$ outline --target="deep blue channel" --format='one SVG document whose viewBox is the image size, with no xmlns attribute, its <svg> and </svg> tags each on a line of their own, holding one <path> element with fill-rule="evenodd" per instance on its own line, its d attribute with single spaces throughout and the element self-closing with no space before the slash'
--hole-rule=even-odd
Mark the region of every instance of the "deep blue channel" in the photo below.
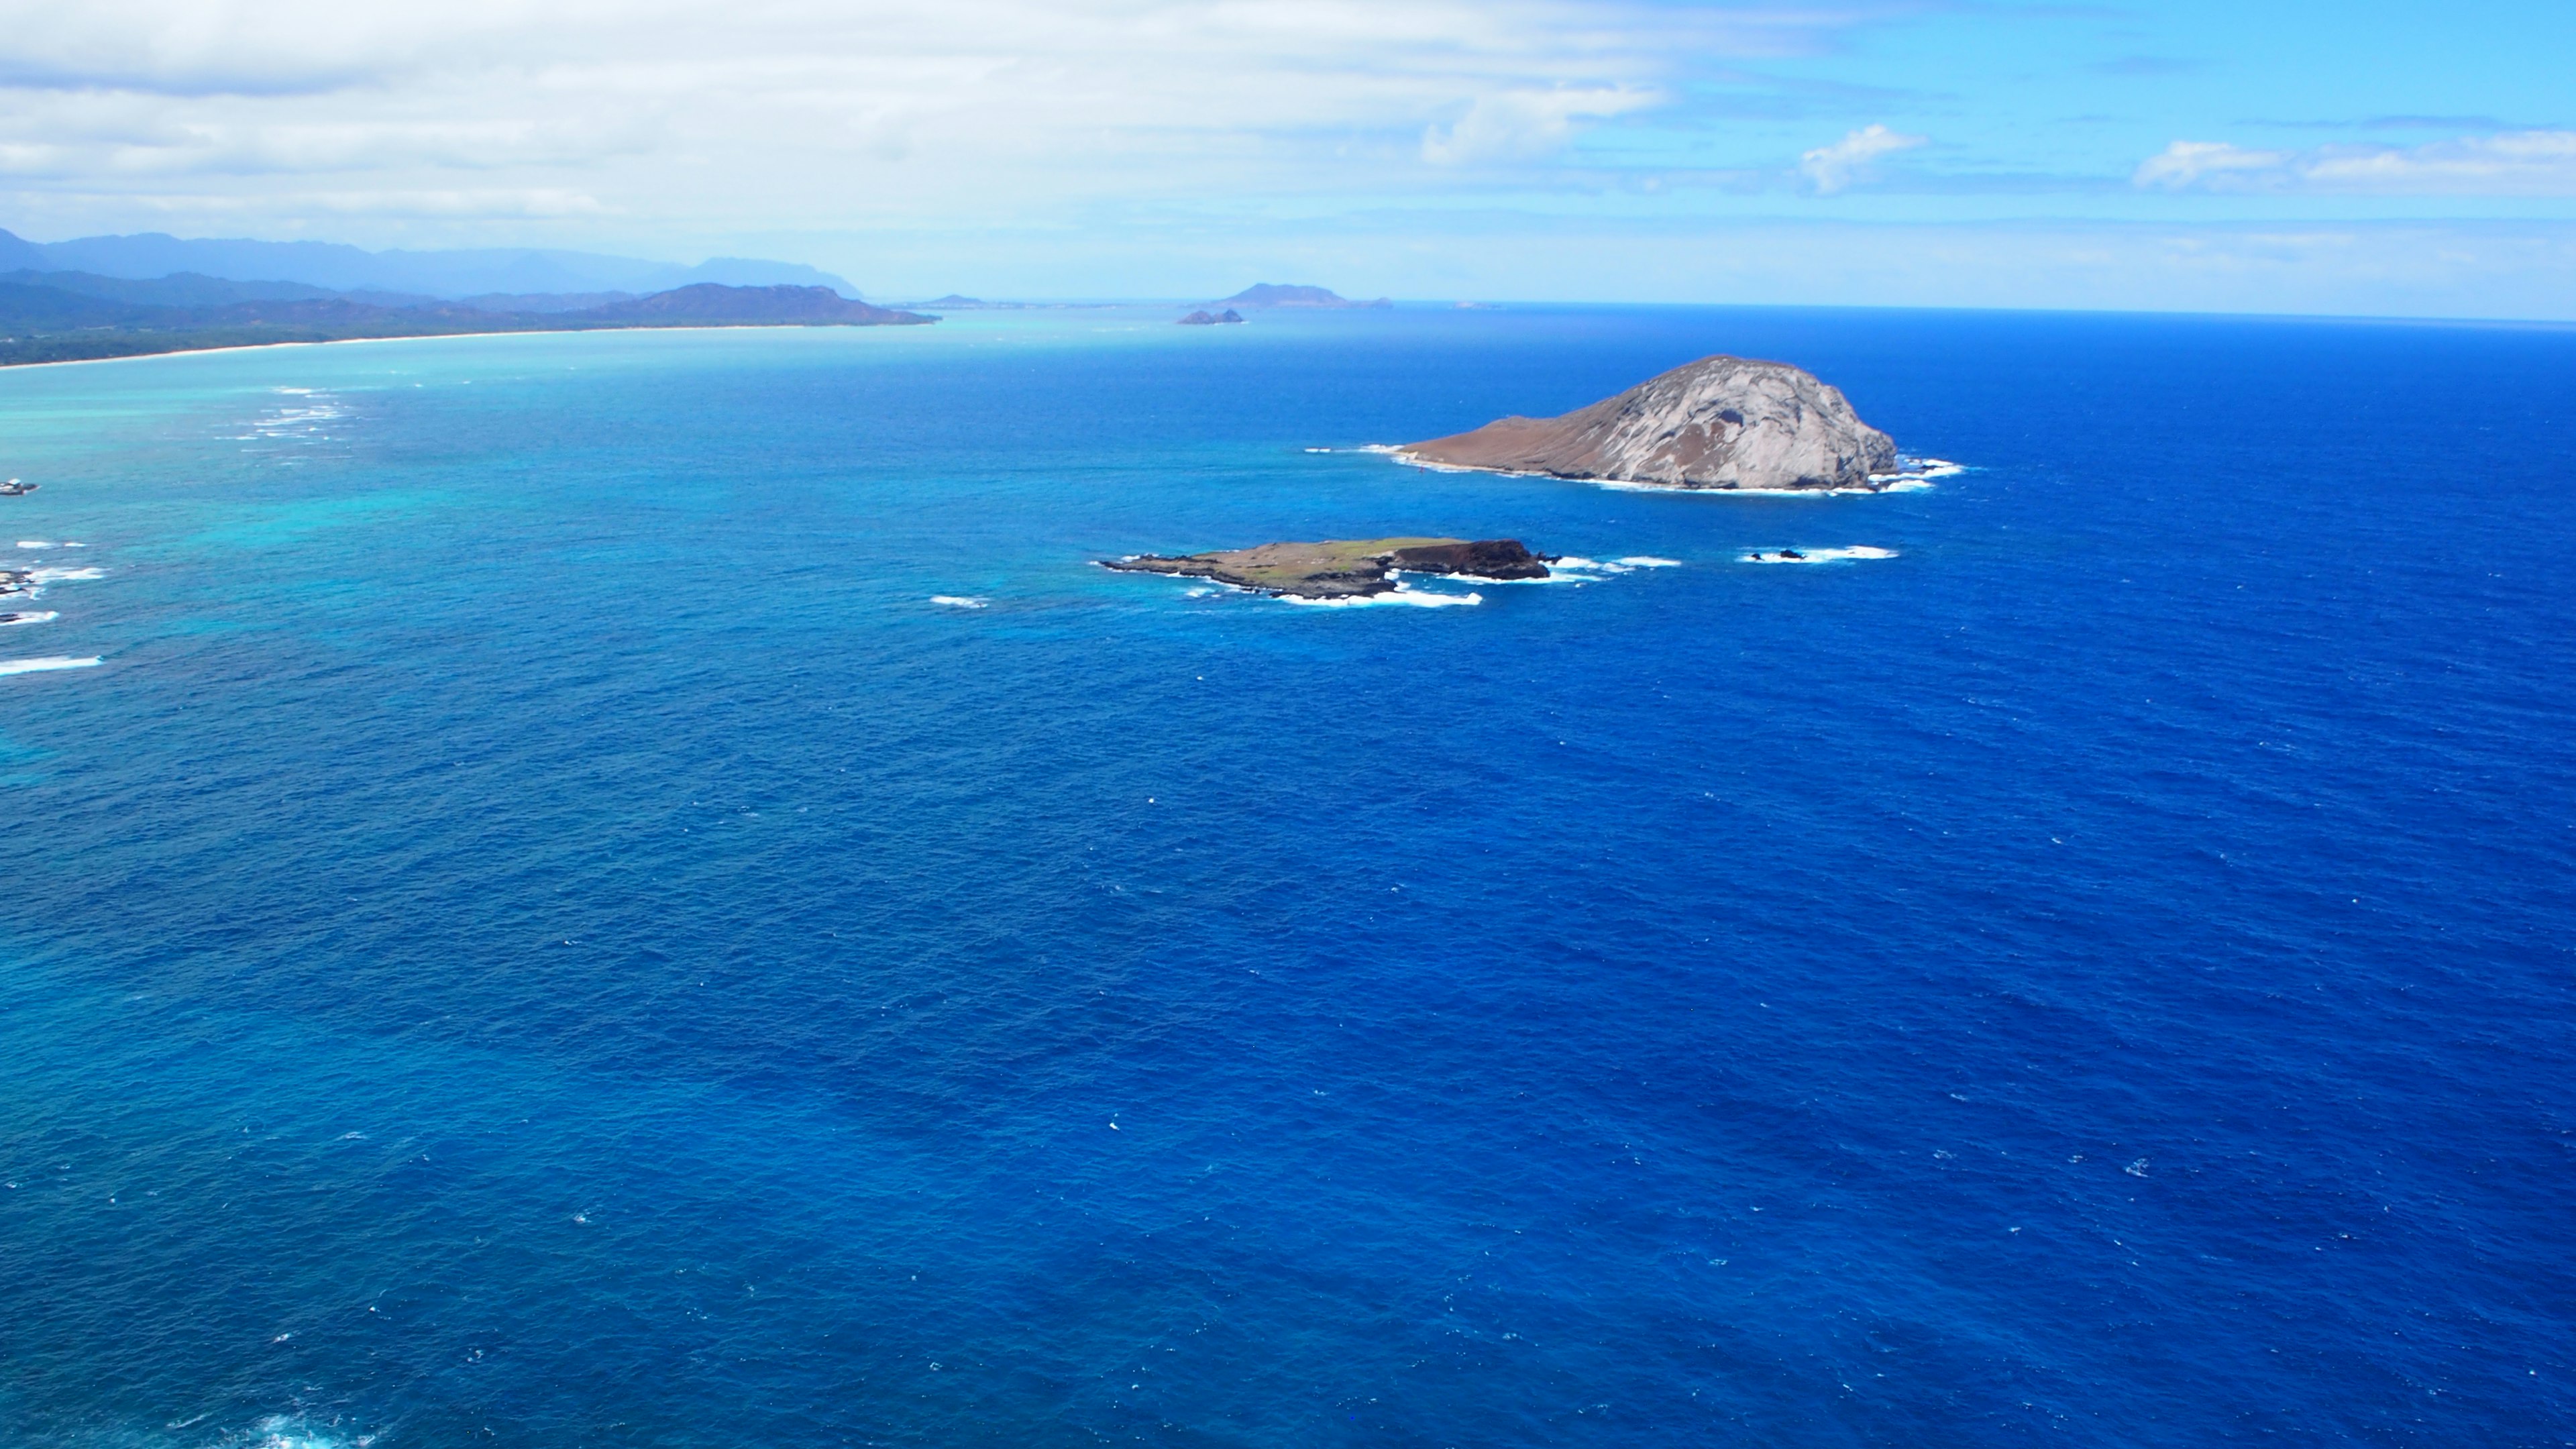
<svg viewBox="0 0 2576 1449">
<path fill-rule="evenodd" d="M 0 674 L 0 1440 L 81 1446 L 1526 1445 L 2561 1445 L 2576 1437 L 2576 330 L 2546 328 L 1854 311 L 1404 308 L 1187 329 L 1140 309 L 961 314 L 934 328 L 513 337 L 275 349 L 0 373 L 0 472 L 43 484 L 0 516 L 0 566 L 60 568 L 0 659 L 98 657 L 97 667 Z M 1911 452 L 1969 465 L 1926 491 L 1796 500 L 1682 496 L 1407 468 L 1356 449 L 1572 407 L 1717 350 L 1810 366 Z M 1101 556 L 1398 533 L 1517 537 L 1551 554 L 1674 560 L 1573 584 L 1483 586 L 1473 607 L 1320 609 L 1097 569 Z M 1785 568 L 1740 560 L 1780 546 L 1896 555 Z"/>
</svg>

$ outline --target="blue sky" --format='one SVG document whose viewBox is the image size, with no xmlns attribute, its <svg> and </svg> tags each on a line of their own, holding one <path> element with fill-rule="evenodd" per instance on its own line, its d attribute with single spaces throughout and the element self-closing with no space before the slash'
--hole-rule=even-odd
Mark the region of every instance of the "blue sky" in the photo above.
<svg viewBox="0 0 2576 1449">
<path fill-rule="evenodd" d="M 776 255 L 841 271 L 873 295 L 1206 296 L 1266 278 L 1413 297 L 2120 307 L 2576 318 L 2576 4 L 1788 3 L 1731 5 L 1309 0 L 956 0 L 936 6 L 855 0 L 567 0 L 412 7 L 96 0 L 79 7 L 0 0 L 0 223 L 36 239 L 135 229 L 399 245 L 545 244 L 694 260 L 709 254 Z"/>
</svg>

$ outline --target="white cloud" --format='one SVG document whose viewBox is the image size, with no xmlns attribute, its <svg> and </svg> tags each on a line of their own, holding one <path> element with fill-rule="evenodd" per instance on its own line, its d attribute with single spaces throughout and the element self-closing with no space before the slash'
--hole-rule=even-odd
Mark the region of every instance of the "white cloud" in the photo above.
<svg viewBox="0 0 2576 1449">
<path fill-rule="evenodd" d="M 1561 151 L 1571 139 L 1576 121 L 1606 118 L 1652 105 L 1658 97 L 1645 89 L 1595 88 L 1540 91 L 1514 91 L 1478 97 L 1458 123 L 1445 128 L 1437 125 L 1425 129 L 1421 147 L 1424 160 L 1443 165 L 1540 158 Z"/>
<path fill-rule="evenodd" d="M 734 0 L 447 0 L 429 7 L 328 0 L 0 0 L 0 226 L 118 228 L 196 208 L 232 227 L 265 214 L 277 232 L 301 223 L 314 196 L 549 194 L 589 196 L 632 228 L 760 233 L 1107 216 L 1117 208 L 1303 207 L 1313 198 L 1418 196 L 1425 186 L 1491 187 L 1499 164 L 1559 153 L 1589 124 L 1654 105 L 1688 81 L 1748 60 L 1819 51 L 1866 18 L 1848 7 L 1676 11 L 1591 0 Z M 441 209 L 388 205 L 385 230 L 334 228 L 373 243 L 438 241 L 410 220 Z"/>
<path fill-rule="evenodd" d="M 1798 168 L 1819 194 L 1832 194 L 1845 190 L 1855 182 L 1869 178 L 1878 159 L 1928 144 L 1927 137 L 1896 132 L 1883 124 L 1874 124 L 1851 132 L 1837 142 L 1802 153 Z"/>
<path fill-rule="evenodd" d="M 2177 141 L 2141 165 L 2131 179 L 2138 188 L 2240 192 L 2308 191 L 2347 194 L 2478 196 L 2576 196 L 2576 130 L 2529 130 L 2449 139 L 2412 147 L 2331 146 L 2299 151 L 2255 150 L 2218 142 Z"/>
<path fill-rule="evenodd" d="M 2216 184 L 2223 185 L 2243 179 L 2277 174 L 2291 161 L 2288 153 L 2245 149 L 2227 143 L 2175 141 L 2163 152 L 2145 161 L 2132 176 L 2134 186 L 2177 189 Z"/>
</svg>

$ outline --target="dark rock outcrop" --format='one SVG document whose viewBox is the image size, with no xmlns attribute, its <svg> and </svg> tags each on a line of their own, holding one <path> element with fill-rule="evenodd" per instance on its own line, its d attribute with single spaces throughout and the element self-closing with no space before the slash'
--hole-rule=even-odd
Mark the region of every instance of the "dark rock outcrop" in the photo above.
<svg viewBox="0 0 2576 1449">
<path fill-rule="evenodd" d="M 1203 309 L 1194 311 L 1179 320 L 1179 325 L 1205 325 L 1238 324 L 1245 320 L 1239 312 L 1229 308 L 1221 314 L 1212 314 Z"/>
<path fill-rule="evenodd" d="M 1545 561 L 1530 552 L 1518 540 L 1484 540 L 1468 542 L 1450 542 L 1402 547 L 1394 550 L 1394 570 L 1468 576 L 1491 579 L 1536 579 L 1550 576 Z"/>
<path fill-rule="evenodd" d="M 1693 489 L 1796 490 L 1884 488 L 1900 465 L 1890 436 L 1862 422 L 1840 390 L 1791 365 L 1719 355 L 1685 365 L 1588 407 L 1554 418 L 1508 417 L 1469 432 L 1407 445 L 1396 456 L 1425 463 Z"/>
</svg>

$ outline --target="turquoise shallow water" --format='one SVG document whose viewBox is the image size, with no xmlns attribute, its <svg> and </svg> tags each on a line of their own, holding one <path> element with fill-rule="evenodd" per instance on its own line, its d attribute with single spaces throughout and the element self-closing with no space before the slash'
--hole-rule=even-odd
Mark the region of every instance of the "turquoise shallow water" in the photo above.
<svg viewBox="0 0 2576 1449">
<path fill-rule="evenodd" d="M 611 334 L 295 348 L 0 373 L 0 470 L 44 485 L 0 507 L 1 558 L 64 569 L 0 658 L 99 658 L 97 667 L 0 676 L 0 1423 L 16 1441 L 85 1444 L 2094 1444 L 2559 1443 L 2571 1439 L 2570 657 L 2576 334 L 2500 328 L 1761 310 L 1413 308 L 1178 330 L 1160 313 L 963 314 L 934 329 Z M 1913 451 L 1971 465 L 1931 490 L 1860 498 L 1721 500 L 1406 469 L 1350 449 L 1572 406 L 1718 349 L 1810 365 Z M 1519 537 L 1552 553 L 1676 561 L 1573 584 L 1481 587 L 1473 607 L 1318 610 L 1097 570 L 1098 556 L 1397 531 Z M 1884 547 L 1895 557 L 1798 568 L 1738 561 L 1773 547 Z"/>
</svg>

